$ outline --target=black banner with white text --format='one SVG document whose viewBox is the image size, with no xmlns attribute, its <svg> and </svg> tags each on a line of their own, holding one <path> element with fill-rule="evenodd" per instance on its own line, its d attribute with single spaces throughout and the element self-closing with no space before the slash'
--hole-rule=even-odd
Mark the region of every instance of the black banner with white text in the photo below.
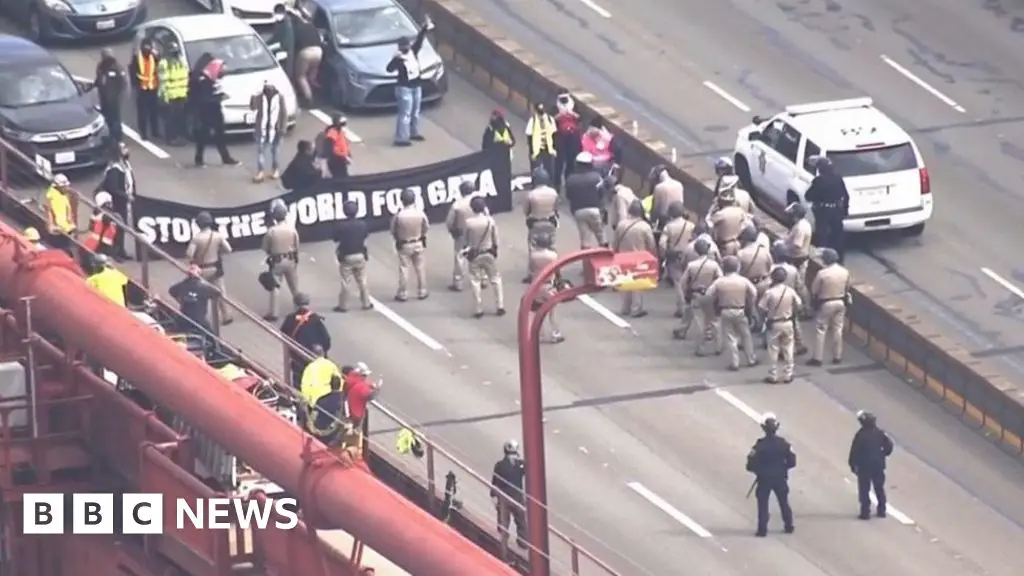
<svg viewBox="0 0 1024 576">
<path fill-rule="evenodd" d="M 472 182 L 485 198 L 492 215 L 512 210 L 512 181 L 509 155 L 487 151 L 475 153 L 429 165 L 378 174 L 355 175 L 343 180 L 327 180 L 310 189 L 286 192 L 278 197 L 284 202 L 303 242 L 317 242 L 331 239 L 336 223 L 344 218 L 342 204 L 353 200 L 359 207 L 358 217 L 367 220 L 371 233 L 389 229 L 391 217 L 401 208 L 400 193 L 410 187 L 417 192 L 417 204 L 423 209 L 431 223 L 444 222 L 450 206 L 458 197 L 460 183 Z M 226 208 L 210 208 L 137 195 L 133 204 L 135 227 L 154 245 L 177 257 L 182 257 L 194 233 L 198 231 L 193 219 L 202 211 L 210 213 L 219 229 L 226 234 L 234 250 L 259 250 L 268 226 L 268 210 L 274 197 L 248 205 Z"/>
</svg>

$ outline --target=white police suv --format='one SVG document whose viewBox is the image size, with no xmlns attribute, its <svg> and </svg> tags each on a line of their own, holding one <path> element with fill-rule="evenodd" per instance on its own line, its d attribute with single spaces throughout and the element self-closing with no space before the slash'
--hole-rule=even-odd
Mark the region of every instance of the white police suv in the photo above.
<svg viewBox="0 0 1024 576">
<path fill-rule="evenodd" d="M 850 196 L 849 214 L 843 225 L 847 232 L 867 232 L 879 230 L 901 230 L 912 237 L 921 234 L 933 211 L 933 200 L 928 172 L 918 148 L 908 133 L 875 107 L 870 97 L 853 99 L 788 106 L 785 111 L 766 119 L 755 116 L 752 124 L 739 131 L 735 147 L 735 167 L 742 184 L 753 194 L 774 204 L 788 205 L 794 202 L 805 202 L 804 196 L 815 174 L 813 160 L 819 156 L 828 157 L 837 173 L 843 177 Z"/>
</svg>

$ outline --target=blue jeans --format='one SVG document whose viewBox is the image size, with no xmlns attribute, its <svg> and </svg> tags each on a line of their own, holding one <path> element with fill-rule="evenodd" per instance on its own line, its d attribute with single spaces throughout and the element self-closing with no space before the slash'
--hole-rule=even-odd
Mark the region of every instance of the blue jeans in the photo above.
<svg viewBox="0 0 1024 576">
<path fill-rule="evenodd" d="M 258 172 L 264 172 L 268 164 L 273 171 L 277 171 L 279 167 L 278 158 L 279 140 L 274 139 L 267 142 L 257 141 L 257 168 Z"/>
<path fill-rule="evenodd" d="M 419 135 L 418 126 L 422 100 L 422 86 L 410 87 L 396 86 L 395 91 L 397 103 L 396 124 L 394 141 L 399 142 L 408 142 L 411 138 Z"/>
</svg>

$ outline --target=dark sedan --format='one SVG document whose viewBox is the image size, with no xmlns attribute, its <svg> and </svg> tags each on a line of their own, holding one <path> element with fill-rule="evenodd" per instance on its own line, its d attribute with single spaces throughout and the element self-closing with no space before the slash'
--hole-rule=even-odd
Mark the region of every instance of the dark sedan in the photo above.
<svg viewBox="0 0 1024 576">
<path fill-rule="evenodd" d="M 0 0 L 0 12 L 24 25 L 33 39 L 43 44 L 57 40 L 71 40 L 122 35 L 130 32 L 138 25 L 146 20 L 147 0 Z"/>
<path fill-rule="evenodd" d="M 0 35 L 0 136 L 24 153 L 36 164 L 48 164 L 54 172 L 101 165 L 106 162 L 109 136 L 107 125 L 98 111 L 95 95 L 76 82 L 58 60 L 45 49 L 21 37 Z"/>
</svg>

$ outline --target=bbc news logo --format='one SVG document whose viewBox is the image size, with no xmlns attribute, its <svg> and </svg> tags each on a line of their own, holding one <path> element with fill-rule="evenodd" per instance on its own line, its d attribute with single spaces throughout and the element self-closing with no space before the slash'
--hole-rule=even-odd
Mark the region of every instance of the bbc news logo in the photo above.
<svg viewBox="0 0 1024 576">
<path fill-rule="evenodd" d="M 120 495 L 93 493 L 78 493 L 69 495 L 61 493 L 29 493 L 23 497 L 23 534 L 65 534 L 70 519 L 70 532 L 74 534 L 128 534 L 139 535 L 162 534 L 165 528 L 164 517 L 164 495 L 159 493 L 125 493 Z M 188 499 L 174 498 L 174 527 L 179 530 L 188 529 L 229 530 L 233 525 L 245 529 L 266 529 L 270 527 L 285 530 L 295 529 L 298 523 L 298 504 L 295 498 L 269 498 L 261 500 L 229 498 Z"/>
</svg>

